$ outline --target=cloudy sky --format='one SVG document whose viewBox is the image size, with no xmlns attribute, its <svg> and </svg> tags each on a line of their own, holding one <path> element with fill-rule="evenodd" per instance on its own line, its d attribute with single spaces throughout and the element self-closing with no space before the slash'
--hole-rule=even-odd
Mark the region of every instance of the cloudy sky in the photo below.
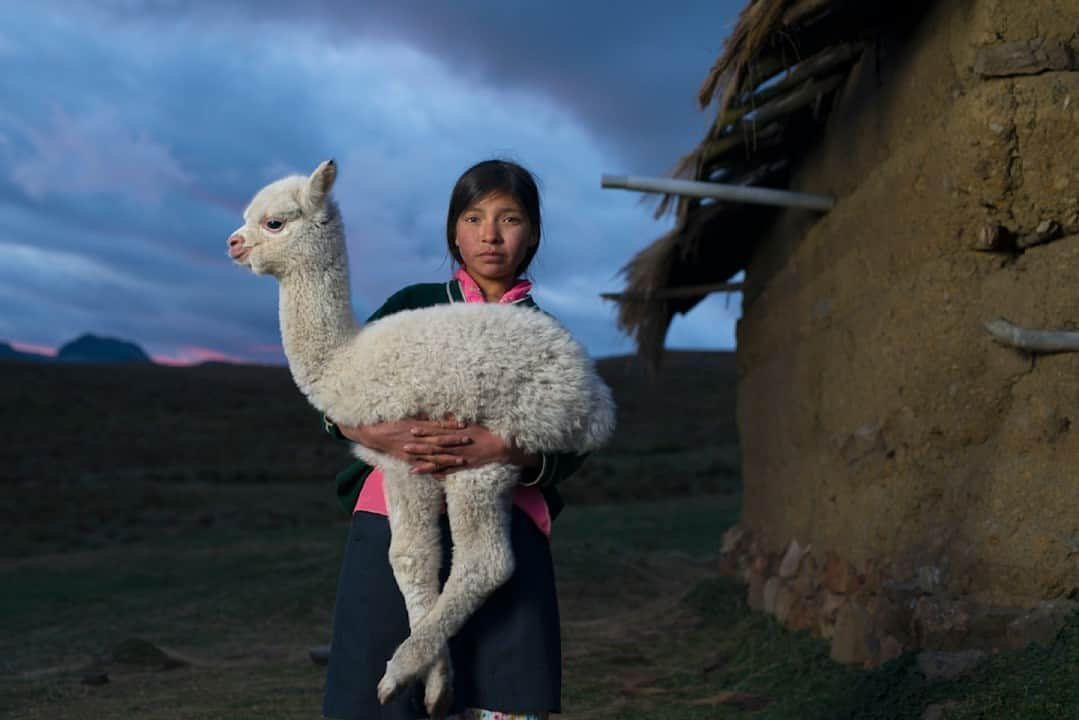
<svg viewBox="0 0 1079 720">
<path fill-rule="evenodd" d="M 255 190 L 288 173 L 309 173 L 322 159 L 334 157 L 341 170 L 335 192 L 347 226 L 355 310 L 361 318 L 406 283 L 445 279 L 451 271 L 443 237 L 448 194 L 459 173 L 478 160 L 496 156 L 517 160 L 537 174 L 543 195 L 545 238 L 532 272 L 538 303 L 561 319 L 597 357 L 632 352 L 632 343 L 614 326 L 615 308 L 598 293 L 622 289 L 619 267 L 668 228 L 635 193 L 599 189 L 601 174 L 662 175 L 701 139 L 710 117 L 695 107 L 695 94 L 743 4 L 732 0 L 600 3 L 576 2 L 344 0 L 181 2 L 177 0 L 4 3 L 0 28 L 0 339 L 28 349 L 51 350 L 85 332 L 134 340 L 161 361 L 190 362 L 216 358 L 281 364 L 274 281 L 236 268 L 225 256 L 225 242 Z M 715 294 L 671 327 L 669 347 L 730 349 L 740 301 Z"/>
</svg>

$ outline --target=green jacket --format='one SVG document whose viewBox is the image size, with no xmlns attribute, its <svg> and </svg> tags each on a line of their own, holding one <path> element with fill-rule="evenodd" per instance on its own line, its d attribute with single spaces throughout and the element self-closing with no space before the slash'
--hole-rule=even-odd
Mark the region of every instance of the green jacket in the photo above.
<svg viewBox="0 0 1079 720">
<path fill-rule="evenodd" d="M 366 322 L 370 322 L 403 310 L 416 309 L 456 302 L 465 302 L 458 280 L 452 280 L 445 283 L 427 283 L 408 286 L 391 296 Z M 527 469 L 520 481 L 538 487 L 546 499 L 552 518 L 560 512 L 564 503 L 556 488 L 557 484 L 574 473 L 584 461 L 586 455 L 573 453 L 549 453 L 543 455 L 543 463 L 540 469 Z M 358 460 L 336 476 L 336 488 L 338 499 L 344 509 L 349 513 L 353 510 L 364 481 L 373 469 L 366 461 Z M 324 416 L 323 420 L 326 431 L 338 439 L 345 439 L 337 427 Z M 537 307 L 531 297 L 527 296 L 518 303 L 531 307 Z"/>
</svg>

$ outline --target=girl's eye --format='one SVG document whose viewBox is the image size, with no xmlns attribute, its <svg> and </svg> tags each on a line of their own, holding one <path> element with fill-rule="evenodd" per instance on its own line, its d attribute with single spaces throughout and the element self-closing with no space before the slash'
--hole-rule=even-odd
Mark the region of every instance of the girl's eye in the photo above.
<svg viewBox="0 0 1079 720">
<path fill-rule="evenodd" d="M 519 224 L 522 220 L 516 216 L 508 216 L 504 218 L 504 222 L 511 224 Z"/>
<path fill-rule="evenodd" d="M 465 222 L 470 223 L 474 223 L 479 221 L 479 220 L 478 216 L 466 216 L 464 219 Z"/>
<path fill-rule="evenodd" d="M 285 223 L 283 221 L 276 219 L 269 219 L 264 222 L 266 228 L 272 231 L 277 231 L 283 228 Z"/>
</svg>

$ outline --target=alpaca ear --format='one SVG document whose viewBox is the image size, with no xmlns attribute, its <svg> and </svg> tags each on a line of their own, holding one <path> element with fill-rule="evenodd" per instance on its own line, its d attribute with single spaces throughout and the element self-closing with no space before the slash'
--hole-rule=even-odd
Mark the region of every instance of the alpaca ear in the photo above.
<svg viewBox="0 0 1079 720">
<path fill-rule="evenodd" d="M 337 172 L 336 163 L 331 159 L 321 163 L 309 177 L 305 195 L 305 204 L 311 209 L 321 208 L 325 203 L 335 181 Z"/>
</svg>

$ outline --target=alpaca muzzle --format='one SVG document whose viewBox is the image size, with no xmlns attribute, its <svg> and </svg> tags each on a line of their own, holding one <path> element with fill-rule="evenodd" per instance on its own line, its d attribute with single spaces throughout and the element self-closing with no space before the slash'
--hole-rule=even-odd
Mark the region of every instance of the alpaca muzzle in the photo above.
<svg viewBox="0 0 1079 720">
<path fill-rule="evenodd" d="M 245 239 L 240 233 L 234 233 L 228 240 L 228 254 L 233 260 L 242 261 L 251 250 L 245 244 Z"/>
</svg>

